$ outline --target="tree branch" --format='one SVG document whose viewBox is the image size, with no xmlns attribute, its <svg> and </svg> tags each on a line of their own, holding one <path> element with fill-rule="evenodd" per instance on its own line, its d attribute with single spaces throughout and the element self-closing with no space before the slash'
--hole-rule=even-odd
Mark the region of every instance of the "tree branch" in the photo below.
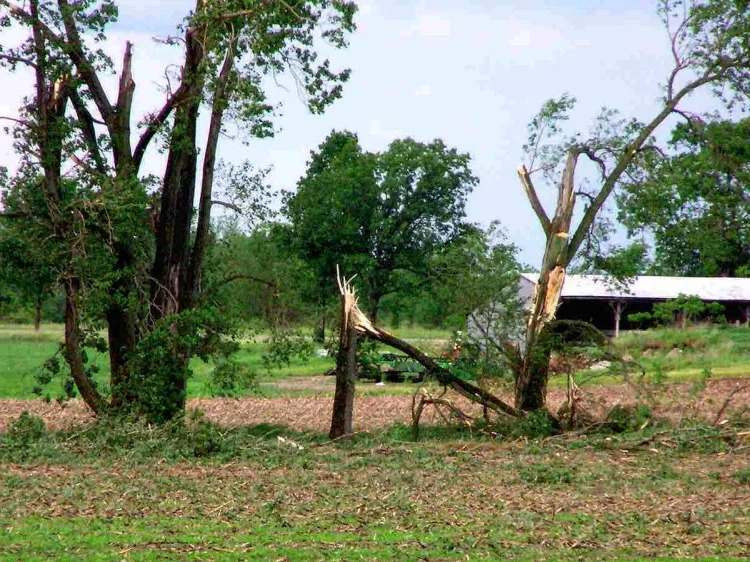
<svg viewBox="0 0 750 562">
<path fill-rule="evenodd" d="M 521 165 L 517 170 L 519 178 L 532 207 L 538 218 L 545 234 L 549 234 L 551 227 L 550 220 L 539 199 L 530 175 L 525 165 Z"/>
<path fill-rule="evenodd" d="M 141 135 L 136 145 L 133 155 L 134 164 L 136 169 L 139 168 L 146 150 L 150 142 L 169 117 L 174 108 L 185 98 L 189 90 L 188 85 L 183 81 L 179 87 L 167 100 L 160 110 L 149 121 L 145 131 Z"/>
<path fill-rule="evenodd" d="M 615 188 L 621 176 L 633 161 L 640 150 L 656 129 L 675 109 L 681 100 L 691 92 L 703 85 L 714 81 L 721 77 L 721 73 L 712 73 L 707 71 L 704 75 L 686 85 L 669 100 L 662 109 L 641 131 L 632 143 L 628 145 L 620 156 L 614 168 L 606 178 L 600 190 L 586 211 L 569 244 L 568 255 L 573 256 L 576 252 L 585 238 L 599 211 Z"/>
<path fill-rule="evenodd" d="M 230 209 L 238 213 L 242 213 L 242 209 L 238 206 L 232 203 L 227 202 L 219 200 L 213 200 L 213 198 L 210 202 L 212 206 L 217 205 L 225 207 Z"/>
<path fill-rule="evenodd" d="M 90 61 L 86 58 L 83 47 L 83 42 L 78 31 L 73 15 L 73 9 L 67 0 L 58 0 L 58 4 L 61 14 L 67 38 L 66 44 L 70 57 L 90 91 L 96 105 L 108 126 L 113 116 L 114 111 L 96 72 Z"/>
<path fill-rule="evenodd" d="M 70 92 L 70 99 L 78 117 L 79 125 L 90 154 L 95 163 L 97 171 L 102 174 L 106 174 L 106 164 L 101 153 L 98 142 L 94 123 L 95 121 L 85 104 L 75 89 L 71 87 Z"/>
</svg>

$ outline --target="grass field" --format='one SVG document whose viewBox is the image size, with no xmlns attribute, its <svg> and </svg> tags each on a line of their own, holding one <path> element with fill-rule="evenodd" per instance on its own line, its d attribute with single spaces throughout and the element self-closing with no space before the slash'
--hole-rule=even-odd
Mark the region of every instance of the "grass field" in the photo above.
<svg viewBox="0 0 750 562">
<path fill-rule="evenodd" d="M 55 353 L 63 336 L 62 326 L 54 324 L 43 325 L 39 332 L 34 332 L 32 325 L 0 324 L 0 398 L 35 398 L 33 390 L 36 385 L 35 374 L 39 372 L 45 361 Z M 333 366 L 333 359 L 316 355 L 304 361 L 294 359 L 289 366 L 268 369 L 261 358 L 265 349 L 262 334 L 254 341 L 245 341 L 235 358 L 256 373 L 260 384 L 254 392 L 266 395 L 278 395 L 278 390 L 268 382 L 287 377 L 317 375 L 324 373 Z M 399 335 L 419 345 L 429 347 L 439 346 L 450 337 L 449 332 L 442 330 L 431 330 L 418 327 L 405 327 L 398 330 Z M 191 397 L 211 396 L 210 373 L 212 366 L 196 359 L 191 365 L 194 375 L 188 382 L 188 392 Z M 90 359 L 101 369 L 97 380 L 102 387 L 107 386 L 108 360 L 106 355 L 90 351 Z M 42 390 L 53 398 L 63 392 L 60 380 L 51 383 Z M 383 389 L 369 388 L 369 392 L 382 393 Z M 291 389 L 290 394 L 310 394 L 305 391 L 295 392 Z M 394 392 L 399 393 L 399 388 L 392 388 Z"/>
<path fill-rule="evenodd" d="M 325 435 L 332 391 L 331 378 L 311 377 L 331 366 L 328 358 L 261 373 L 262 398 L 195 401 L 207 414 L 160 428 L 129 422 L 88 422 L 80 402 L 65 407 L 7 399 L 0 407 L 15 412 L 0 437 L 0 560 L 289 560 L 743 560 L 750 551 L 750 424 L 738 420 L 716 427 L 705 422 L 670 423 L 655 419 L 631 432 L 536 437 L 536 425 L 466 429 L 427 424 L 418 443 L 407 424 L 412 384 L 357 385 L 355 436 L 349 441 L 329 442 Z M 701 328 L 684 332 L 663 331 L 626 335 L 615 345 L 645 365 L 652 377 L 665 379 L 664 396 L 682 411 L 682 396 L 669 390 L 669 382 L 730 373 L 743 376 L 750 365 L 750 332 L 721 328 Z M 38 335 L 28 328 L 0 326 L 0 397 L 30 398 L 34 371 L 54 351 L 61 334 L 59 326 L 45 326 Z M 45 419 L 70 415 L 75 423 L 57 431 L 45 430 L 39 421 L 12 422 L 22 409 L 45 411 Z M 194 398 L 208 393 L 208 366 L 196 363 L 189 391 Z M 238 358 L 260 370 L 263 343 L 247 342 Z M 446 340 L 446 333 L 415 330 L 400 333 L 430 347 Z M 711 383 L 724 394 L 735 383 L 729 380 Z M 602 389 L 615 380 L 605 374 L 593 380 Z"/>
<path fill-rule="evenodd" d="M 620 353 L 631 357 L 645 368 L 648 380 L 672 382 L 697 380 L 707 376 L 715 378 L 750 376 L 750 329 L 729 327 L 698 327 L 686 330 L 667 329 L 627 333 L 615 342 L 615 347 Z M 36 384 L 35 377 L 45 360 L 54 354 L 62 335 L 62 326 L 45 324 L 37 334 L 30 326 L 0 324 L 0 398 L 34 398 L 32 390 Z M 270 396 L 279 396 L 276 381 L 290 377 L 320 375 L 332 367 L 333 361 L 327 357 L 314 356 L 306 361 L 294 360 L 289 366 L 267 369 L 262 360 L 264 346 L 262 337 L 244 343 L 236 358 L 257 373 L 260 386 L 252 392 Z M 450 335 L 447 331 L 404 326 L 396 330 L 398 335 L 436 354 L 446 345 Z M 212 366 L 197 360 L 192 363 L 194 375 L 189 381 L 188 390 L 191 397 L 211 396 L 210 373 Z M 583 384 L 610 384 L 623 379 L 603 373 L 583 372 L 577 379 Z M 363 392 L 376 394 L 412 392 L 412 385 L 391 385 L 386 389 L 363 385 Z M 99 383 L 105 386 L 108 363 L 106 355 L 93 353 L 92 358 L 100 367 Z M 61 393 L 61 381 L 54 381 L 43 391 L 53 397 Z M 309 395 L 315 392 L 305 388 L 296 389 L 290 386 L 281 393 L 288 395 Z M 553 386 L 566 384 L 563 379 L 551 382 Z"/>
</svg>

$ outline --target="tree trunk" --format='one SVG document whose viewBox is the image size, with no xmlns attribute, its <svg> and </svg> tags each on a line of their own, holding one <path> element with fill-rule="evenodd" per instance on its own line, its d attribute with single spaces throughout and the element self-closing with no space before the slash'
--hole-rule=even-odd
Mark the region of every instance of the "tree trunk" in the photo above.
<svg viewBox="0 0 750 562">
<path fill-rule="evenodd" d="M 197 227 L 187 277 L 186 287 L 182 291 L 183 297 L 182 308 L 191 307 L 197 301 L 201 286 L 202 268 L 209 237 L 215 165 L 219 137 L 221 132 L 224 113 L 227 103 L 227 91 L 233 68 L 237 40 L 235 39 L 228 48 L 215 88 L 208 134 L 203 162 L 201 188 Z"/>
<path fill-rule="evenodd" d="M 34 331 L 39 333 L 41 323 L 42 313 L 42 308 L 43 300 L 41 295 L 38 295 L 35 301 L 34 308 Z"/>
<path fill-rule="evenodd" d="M 188 285 L 188 272 L 190 257 L 190 232 L 194 210 L 196 170 L 198 154 L 196 138 L 198 117 L 205 76 L 201 67 L 204 59 L 204 49 L 194 29 L 189 29 L 186 34 L 186 53 L 182 81 L 191 85 L 185 100 L 176 110 L 170 140 L 170 148 L 163 182 L 156 237 L 156 252 L 151 270 L 151 313 L 152 323 L 182 310 L 182 305 L 190 302 L 191 297 Z"/>
<path fill-rule="evenodd" d="M 103 410 L 104 401 L 89 378 L 85 371 L 85 364 L 83 359 L 79 321 L 78 304 L 79 282 L 75 277 L 65 280 L 65 337 L 64 341 L 65 357 L 70 369 L 71 375 L 85 403 L 94 413 L 99 414 Z"/>
<path fill-rule="evenodd" d="M 531 310 L 527 324 L 524 354 L 520 371 L 516 373 L 515 388 L 515 407 L 525 411 L 537 410 L 545 407 L 550 354 L 549 350 L 537 348 L 538 339 L 545 326 L 554 319 L 559 303 L 569 261 L 569 234 L 576 198 L 574 186 L 574 174 L 579 154 L 578 150 L 570 150 L 559 187 L 557 205 L 553 219 L 549 222 L 545 216 L 542 222 L 545 228 L 546 246 L 539 278 L 533 294 Z M 533 193 L 534 189 L 527 171 L 522 167 L 518 172 L 527 193 Z M 544 212 L 537 209 L 539 215 Z"/>
<path fill-rule="evenodd" d="M 543 268 L 534 291 L 530 316 L 528 320 L 524 354 L 520 372 L 516 373 L 515 390 L 515 407 L 525 411 L 531 411 L 543 408 L 546 403 L 547 382 L 549 374 L 550 351 L 538 346 L 538 338 L 545 326 L 554 319 L 559 303 L 566 274 L 565 259 L 567 237 L 559 233 L 549 240 Z"/>
<path fill-rule="evenodd" d="M 352 424 L 355 384 L 357 373 L 357 334 L 347 317 L 347 310 L 342 298 L 341 330 L 339 340 L 339 347 L 336 364 L 336 387 L 333 405 L 332 421 L 329 435 L 330 439 L 336 439 L 352 433 Z"/>
</svg>

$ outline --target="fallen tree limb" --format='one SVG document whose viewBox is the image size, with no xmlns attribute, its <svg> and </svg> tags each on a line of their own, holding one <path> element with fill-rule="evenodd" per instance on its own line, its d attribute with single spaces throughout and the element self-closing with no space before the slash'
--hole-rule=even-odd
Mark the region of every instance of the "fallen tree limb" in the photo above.
<svg viewBox="0 0 750 562">
<path fill-rule="evenodd" d="M 375 327 L 359 308 L 357 302 L 357 298 L 349 280 L 338 276 L 338 282 L 340 291 L 344 300 L 344 313 L 345 324 L 341 330 L 345 330 L 350 327 L 359 333 L 374 340 L 399 350 L 424 366 L 428 375 L 434 376 L 441 384 L 452 389 L 469 400 L 478 403 L 499 414 L 520 418 L 525 417 L 524 413 L 489 392 L 454 375 L 447 369 L 441 366 L 431 358 L 407 342 L 379 328 Z"/>
</svg>

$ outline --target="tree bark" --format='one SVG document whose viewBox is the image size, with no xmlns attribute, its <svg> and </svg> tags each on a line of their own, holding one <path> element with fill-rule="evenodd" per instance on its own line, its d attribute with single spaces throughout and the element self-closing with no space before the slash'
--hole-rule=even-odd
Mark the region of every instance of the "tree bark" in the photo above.
<svg viewBox="0 0 750 562">
<path fill-rule="evenodd" d="M 34 331 L 39 333 L 41 323 L 42 311 L 42 306 L 43 300 L 41 295 L 38 295 L 35 300 L 34 309 Z"/>
<path fill-rule="evenodd" d="M 83 359 L 79 320 L 78 303 L 80 283 L 76 278 L 65 279 L 65 337 L 64 341 L 65 357 L 70 369 L 71 375 L 86 405 L 96 414 L 100 414 L 104 407 L 104 401 L 85 371 L 85 364 Z"/>
<path fill-rule="evenodd" d="M 198 153 L 196 141 L 197 123 L 205 77 L 201 67 L 205 56 L 204 46 L 200 42 L 195 29 L 189 28 L 186 34 L 186 53 L 182 82 L 190 85 L 186 98 L 176 111 L 170 141 L 170 147 L 162 190 L 156 238 L 156 252 L 151 271 L 151 315 L 152 323 L 182 310 L 182 305 L 191 302 L 188 287 L 190 252 L 190 231 L 194 209 L 196 170 Z"/>
<path fill-rule="evenodd" d="M 202 178 L 197 227 L 187 277 L 187 286 L 184 291 L 183 307 L 190 307 L 197 299 L 201 284 L 202 269 L 206 248 L 208 243 L 212 204 L 212 198 L 217 147 L 227 102 L 227 89 L 232 72 L 234 61 L 236 45 L 235 39 L 228 48 L 215 88 L 208 134 L 202 170 Z"/>
<path fill-rule="evenodd" d="M 353 430 L 352 424 L 355 383 L 357 375 L 357 333 L 346 316 L 347 311 L 344 303 L 342 301 L 341 328 L 336 366 L 336 387 L 333 405 L 332 419 L 329 437 L 335 439 L 351 434 Z"/>
</svg>

